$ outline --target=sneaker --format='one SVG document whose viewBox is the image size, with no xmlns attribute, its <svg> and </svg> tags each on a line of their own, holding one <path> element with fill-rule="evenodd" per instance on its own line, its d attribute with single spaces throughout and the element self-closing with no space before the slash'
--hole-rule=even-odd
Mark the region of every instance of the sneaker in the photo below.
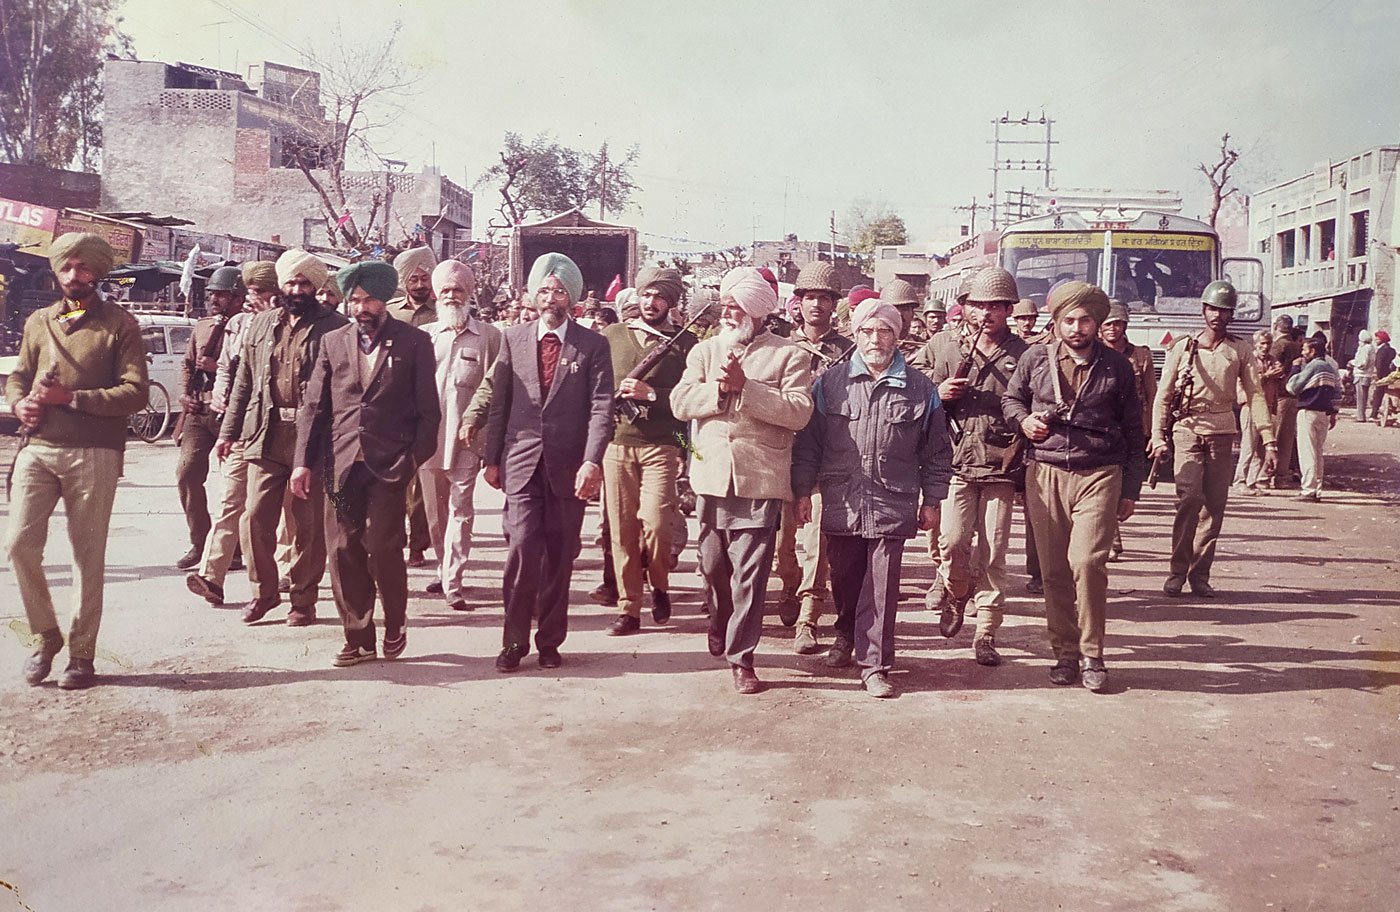
<svg viewBox="0 0 1400 912">
<path fill-rule="evenodd" d="M 402 655 L 406 647 L 407 640 L 406 629 L 402 629 L 399 633 L 397 637 L 391 637 L 386 633 L 383 643 L 383 655 L 385 659 L 397 659 Z"/>
<path fill-rule="evenodd" d="M 887 699 L 897 696 L 897 691 L 893 684 L 889 682 L 886 672 L 874 672 L 865 678 L 863 683 L 866 691 L 870 696 L 880 699 Z"/>
<path fill-rule="evenodd" d="M 334 658 L 333 663 L 334 667 L 348 667 L 376 659 L 377 655 L 374 649 L 361 647 L 350 644 L 346 644 Z"/>
<path fill-rule="evenodd" d="M 653 621 L 657 624 L 665 624 L 669 621 L 672 611 L 671 601 L 667 592 L 660 590 L 653 590 L 652 595 L 653 606 L 652 611 Z"/>
<path fill-rule="evenodd" d="M 779 599 L 777 606 L 777 612 L 780 623 L 784 626 L 791 627 L 796 623 L 800 615 L 800 602 L 794 592 L 785 589 Z"/>
<path fill-rule="evenodd" d="M 91 688 L 96 682 L 94 664 L 93 659 L 71 658 L 69 664 L 58 682 L 58 688 L 66 690 L 79 690 Z"/>
<path fill-rule="evenodd" d="M 622 614 L 617 617 L 609 628 L 607 632 L 609 636 L 623 636 L 635 633 L 640 630 L 640 619 L 627 614 Z"/>
<path fill-rule="evenodd" d="M 199 564 L 202 554 L 202 548 L 197 548 L 192 546 L 184 555 L 175 562 L 176 569 L 187 571 L 192 569 Z"/>
<path fill-rule="evenodd" d="M 1032 576 L 1028 579 L 1025 587 L 1028 592 L 1035 595 L 1041 595 L 1044 591 L 1043 583 L 1041 578 Z"/>
<path fill-rule="evenodd" d="M 843 668 L 849 666 L 852 661 L 853 644 L 842 636 L 838 635 L 823 660 L 825 665 L 832 668 Z"/>
<path fill-rule="evenodd" d="M 975 660 L 980 665 L 993 667 L 1001 665 L 1001 658 L 994 646 L 993 636 L 987 635 L 976 638 L 974 644 Z"/>
<path fill-rule="evenodd" d="M 1059 659 L 1050 672 L 1050 683 L 1061 686 L 1070 685 L 1079 680 L 1080 663 L 1078 657 L 1067 657 Z"/>
<path fill-rule="evenodd" d="M 191 592 L 199 596 L 215 607 L 224 605 L 224 591 L 222 586 L 197 573 L 189 573 L 186 578 L 187 589 Z"/>
<path fill-rule="evenodd" d="M 1084 660 L 1082 671 L 1082 685 L 1091 692 L 1100 693 L 1106 689 L 1108 681 L 1108 673 L 1101 658 L 1089 658 Z"/>
<path fill-rule="evenodd" d="M 813 654 L 819 651 L 820 647 L 816 637 L 814 627 L 810 624 L 799 624 L 796 628 L 793 643 L 793 652 L 800 655 L 806 655 Z"/>
</svg>

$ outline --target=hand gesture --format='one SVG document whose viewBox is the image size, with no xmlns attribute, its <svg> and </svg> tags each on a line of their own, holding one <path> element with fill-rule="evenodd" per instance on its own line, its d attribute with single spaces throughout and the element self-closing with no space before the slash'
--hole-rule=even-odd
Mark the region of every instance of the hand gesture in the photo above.
<svg viewBox="0 0 1400 912">
<path fill-rule="evenodd" d="M 741 392 L 746 382 L 746 376 L 743 370 L 739 354 L 731 351 L 718 379 L 721 392 L 728 394 L 737 394 Z"/>
</svg>

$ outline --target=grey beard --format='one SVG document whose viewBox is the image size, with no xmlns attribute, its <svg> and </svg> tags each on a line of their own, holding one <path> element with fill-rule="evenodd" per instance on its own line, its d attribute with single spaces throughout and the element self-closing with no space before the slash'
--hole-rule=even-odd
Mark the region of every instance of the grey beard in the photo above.
<svg viewBox="0 0 1400 912">
<path fill-rule="evenodd" d="M 719 337 L 727 347 L 731 347 L 747 344 L 753 340 L 756 334 L 756 322 L 750 318 L 746 318 L 745 322 L 735 328 L 721 327 Z"/>
<path fill-rule="evenodd" d="M 456 330 L 460 330 L 467 325 L 470 317 L 470 310 L 464 305 L 449 304 L 440 302 L 438 308 L 440 320 Z"/>
<path fill-rule="evenodd" d="M 869 354 L 861 354 L 866 365 L 873 370 L 882 372 L 887 369 L 892 365 L 894 354 L 894 350 L 887 353 L 873 352 Z"/>
</svg>

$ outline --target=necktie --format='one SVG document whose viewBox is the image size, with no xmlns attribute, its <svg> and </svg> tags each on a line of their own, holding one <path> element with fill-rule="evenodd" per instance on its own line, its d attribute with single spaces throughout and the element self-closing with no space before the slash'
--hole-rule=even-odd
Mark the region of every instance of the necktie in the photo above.
<svg viewBox="0 0 1400 912">
<path fill-rule="evenodd" d="M 561 342 L 555 333 L 549 332 L 541 339 L 539 348 L 541 387 L 542 394 L 547 396 L 552 386 L 559 360 Z"/>
<path fill-rule="evenodd" d="M 359 331 L 359 347 L 363 354 L 369 354 L 373 349 L 377 342 L 377 335 L 372 335 L 365 332 L 362 327 Z"/>
</svg>

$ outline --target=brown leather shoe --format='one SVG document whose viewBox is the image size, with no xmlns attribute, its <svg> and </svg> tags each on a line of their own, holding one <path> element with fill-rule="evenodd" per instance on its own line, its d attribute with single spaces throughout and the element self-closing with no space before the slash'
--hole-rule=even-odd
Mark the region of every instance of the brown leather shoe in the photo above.
<svg viewBox="0 0 1400 912">
<path fill-rule="evenodd" d="M 640 630 L 640 619 L 627 614 L 620 614 L 610 626 L 607 632 L 609 636 L 623 636 L 635 633 Z"/>
<path fill-rule="evenodd" d="M 92 687 L 96 682 L 94 663 L 92 659 L 71 658 L 68 666 L 58 681 L 58 687 L 65 690 L 80 690 Z"/>
<path fill-rule="evenodd" d="M 731 665 L 734 689 L 741 694 L 750 695 L 760 693 L 763 689 L 763 684 L 757 677 L 753 669 L 734 664 Z"/>
<path fill-rule="evenodd" d="M 290 627 L 299 627 L 310 626 L 314 624 L 316 620 L 316 613 L 314 608 L 303 610 L 294 609 L 290 611 L 286 619 L 286 625 Z"/>
<path fill-rule="evenodd" d="M 242 612 L 241 618 L 243 623 L 252 624 L 262 620 L 268 613 L 279 605 L 279 601 L 264 602 L 254 599 L 246 604 Z"/>
<path fill-rule="evenodd" d="M 37 686 L 45 680 L 51 672 L 53 659 L 63 649 L 64 639 L 57 629 L 42 634 L 40 644 L 24 665 L 24 679 L 30 686 Z"/>
<path fill-rule="evenodd" d="M 723 656 L 726 650 L 726 624 L 717 624 L 713 617 L 707 631 L 707 644 L 710 654 L 717 658 Z"/>
</svg>

